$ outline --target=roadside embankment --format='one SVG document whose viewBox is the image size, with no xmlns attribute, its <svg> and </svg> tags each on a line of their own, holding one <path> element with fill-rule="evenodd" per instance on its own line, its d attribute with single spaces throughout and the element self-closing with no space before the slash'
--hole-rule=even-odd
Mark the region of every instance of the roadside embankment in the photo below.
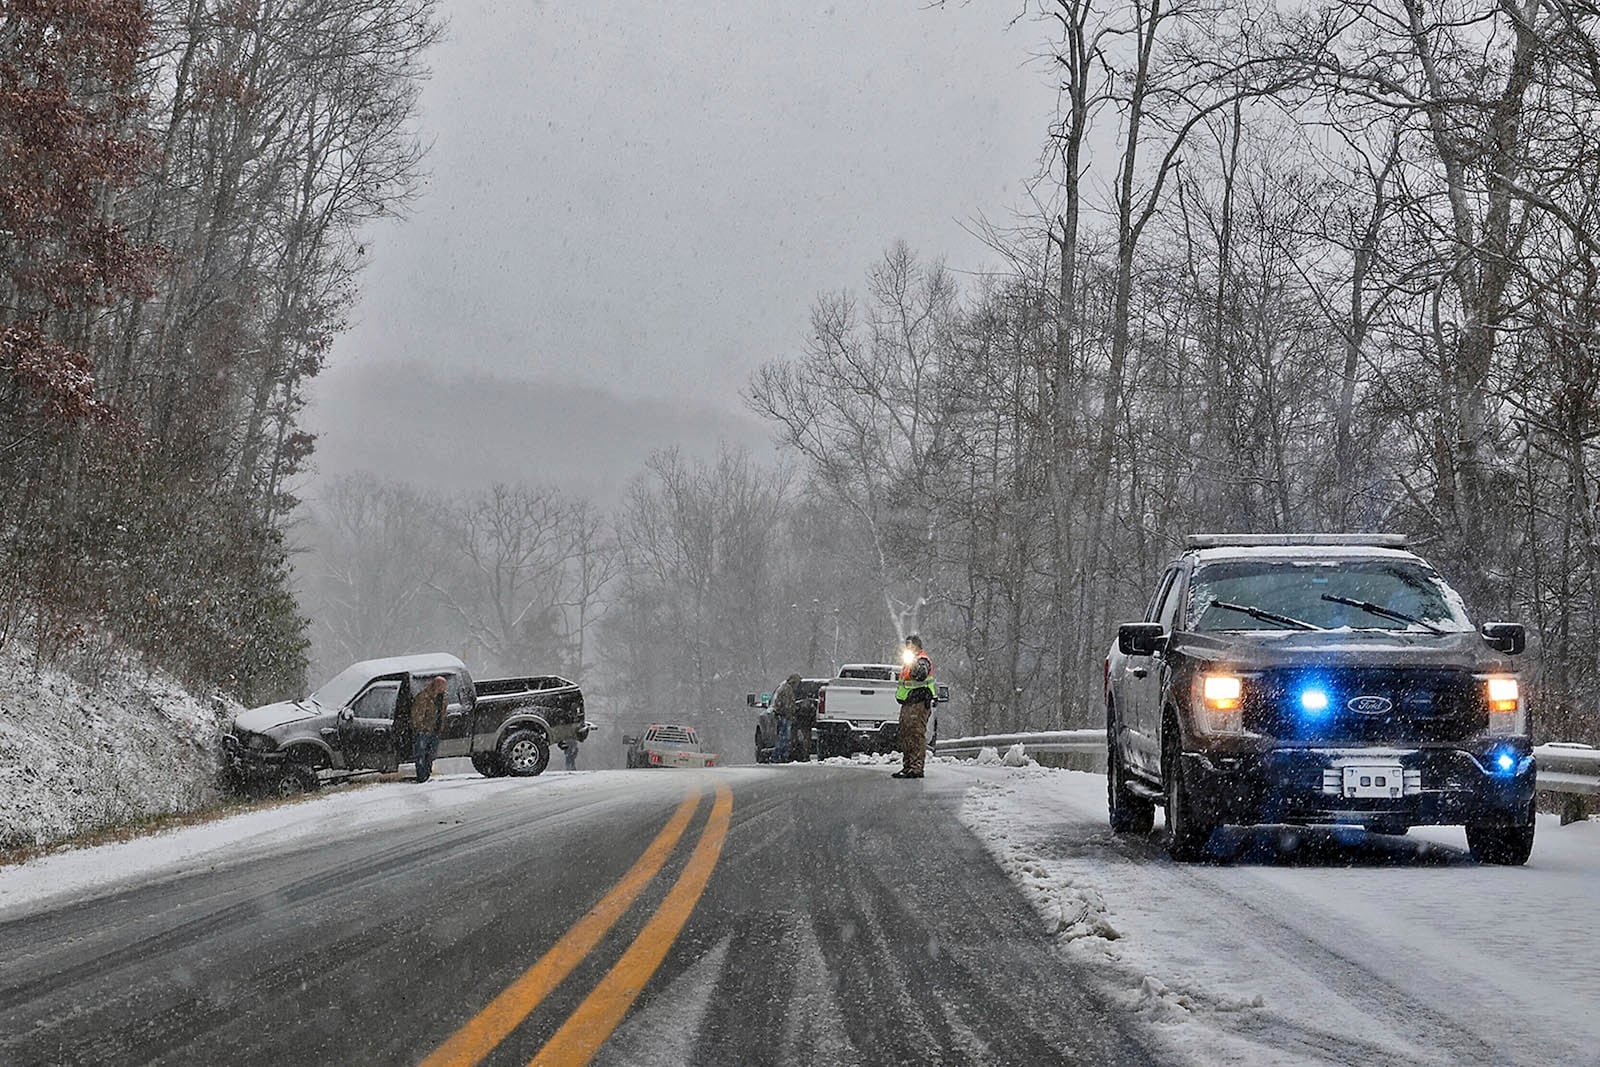
<svg viewBox="0 0 1600 1067">
<path fill-rule="evenodd" d="M 102 648 L 61 667 L 39 666 L 31 650 L 14 642 L 0 650 L 0 850 L 48 844 L 91 831 L 195 809 L 217 800 L 216 775 L 221 727 L 238 709 L 220 697 L 203 698 L 187 691 L 172 677 L 144 666 L 131 656 Z"/>
</svg>

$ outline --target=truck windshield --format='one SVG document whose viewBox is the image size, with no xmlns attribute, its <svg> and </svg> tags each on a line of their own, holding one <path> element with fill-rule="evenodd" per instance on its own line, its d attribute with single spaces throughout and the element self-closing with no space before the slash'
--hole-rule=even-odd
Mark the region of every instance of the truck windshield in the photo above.
<svg viewBox="0 0 1600 1067">
<path fill-rule="evenodd" d="M 1312 560 L 1254 559 L 1218 561 L 1197 566 L 1190 586 L 1188 628 L 1195 631 L 1292 629 L 1281 622 L 1224 608 L 1223 604 L 1243 604 L 1324 629 L 1354 629 L 1426 632 L 1467 630 L 1471 628 L 1459 599 L 1433 570 L 1419 561 L 1400 559 L 1332 559 Z M 1414 621 L 1367 611 L 1350 601 L 1371 604 Z"/>
</svg>

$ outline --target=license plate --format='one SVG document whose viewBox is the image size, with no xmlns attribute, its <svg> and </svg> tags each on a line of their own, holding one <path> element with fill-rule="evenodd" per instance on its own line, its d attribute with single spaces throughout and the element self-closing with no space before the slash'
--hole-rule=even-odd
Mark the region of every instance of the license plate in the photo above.
<svg viewBox="0 0 1600 1067">
<path fill-rule="evenodd" d="M 1404 772 L 1402 767 L 1397 765 L 1365 765 L 1361 766 L 1345 766 L 1342 770 L 1342 795 L 1347 798 L 1400 798 L 1404 791 Z"/>
</svg>

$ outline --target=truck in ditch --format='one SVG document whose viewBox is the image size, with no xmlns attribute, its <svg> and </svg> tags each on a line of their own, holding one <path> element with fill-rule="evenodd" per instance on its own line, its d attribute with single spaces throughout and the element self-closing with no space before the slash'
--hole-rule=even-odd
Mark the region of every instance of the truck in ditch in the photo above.
<svg viewBox="0 0 1600 1067">
<path fill-rule="evenodd" d="M 537 776 L 547 768 L 551 746 L 570 740 L 583 741 L 591 731 L 579 685 L 558 676 L 533 676 L 474 681 L 463 662 L 451 654 L 434 653 L 365 661 L 350 666 L 306 698 L 251 709 L 238 715 L 223 740 L 228 776 L 234 783 L 260 785 L 280 795 L 316 788 L 322 772 L 394 771 L 412 759 L 411 701 L 429 680 L 442 675 L 447 681 L 445 726 L 439 741 L 438 758 L 468 757 L 483 776 Z"/>
<path fill-rule="evenodd" d="M 1402 833 L 1415 824 L 1464 824 L 1470 853 L 1483 863 L 1522 864 L 1533 844 L 1535 767 L 1523 681 L 1524 626 L 1500 621 L 1474 627 L 1462 599 L 1431 566 L 1393 535 L 1199 535 L 1162 571 L 1142 620 L 1121 625 L 1104 665 L 1109 818 L 1115 832 L 1150 832 L 1155 806 L 1165 807 L 1167 849 L 1179 861 L 1202 858 L 1215 828 L 1227 824 L 1355 825 L 1378 833 Z"/>
</svg>

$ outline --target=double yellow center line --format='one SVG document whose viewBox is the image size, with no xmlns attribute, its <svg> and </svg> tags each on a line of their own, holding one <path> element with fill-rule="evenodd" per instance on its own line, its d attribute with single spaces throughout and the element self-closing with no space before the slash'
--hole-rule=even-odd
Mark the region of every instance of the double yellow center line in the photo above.
<svg viewBox="0 0 1600 1067">
<path fill-rule="evenodd" d="M 613 967 L 530 1062 L 530 1067 L 564 1067 L 587 1064 L 611 1035 L 665 957 L 701 897 L 718 860 L 731 820 L 732 794 L 728 787 L 719 783 L 710 816 L 689 861 L 648 923 Z M 422 1062 L 424 1067 L 466 1067 L 478 1064 L 540 1004 L 601 941 L 663 867 L 693 818 L 703 791 L 697 786 L 680 804 L 669 821 L 620 881 L 536 962 Z"/>
</svg>

